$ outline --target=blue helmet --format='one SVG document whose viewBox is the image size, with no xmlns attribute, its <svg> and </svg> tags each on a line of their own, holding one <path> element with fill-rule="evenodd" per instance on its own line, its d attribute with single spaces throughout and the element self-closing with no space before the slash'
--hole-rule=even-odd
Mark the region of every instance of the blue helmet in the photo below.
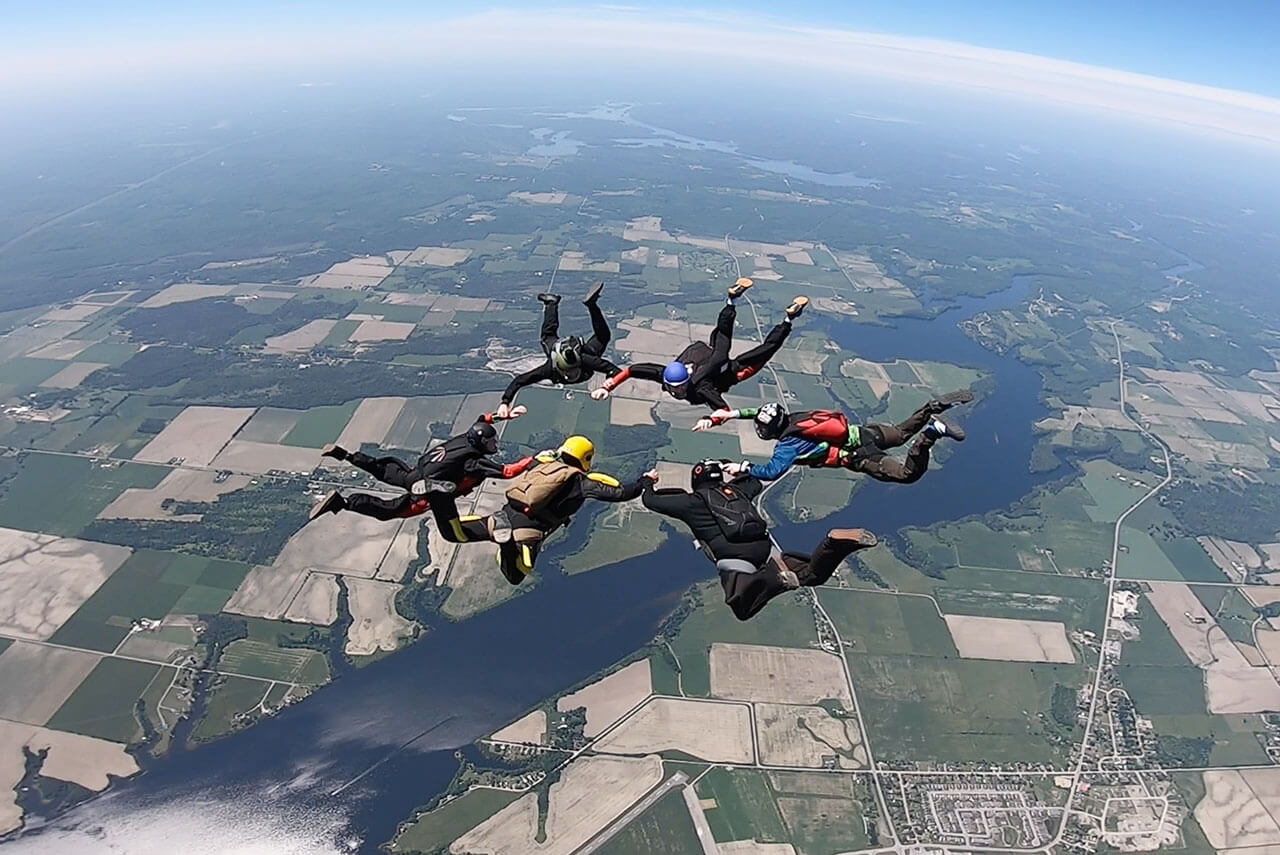
<svg viewBox="0 0 1280 855">
<path fill-rule="evenodd" d="M 686 383 L 689 379 L 689 373 L 688 368 L 683 362 L 675 361 L 668 364 L 664 370 L 663 375 L 663 382 L 672 386 L 678 386 Z"/>
</svg>

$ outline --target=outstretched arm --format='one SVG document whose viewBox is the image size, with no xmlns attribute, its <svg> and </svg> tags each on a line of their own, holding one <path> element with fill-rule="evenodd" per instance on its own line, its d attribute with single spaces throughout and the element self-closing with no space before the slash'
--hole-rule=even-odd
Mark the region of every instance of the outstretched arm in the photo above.
<svg viewBox="0 0 1280 855">
<path fill-rule="evenodd" d="M 801 443 L 817 448 L 815 444 L 793 438 L 789 438 L 780 441 L 775 444 L 772 458 L 765 464 L 751 464 L 746 471 L 752 476 L 764 481 L 772 481 L 786 473 L 800 456 L 802 452 Z"/>
<path fill-rule="evenodd" d="M 619 367 L 610 361 L 602 357 L 584 353 L 581 355 L 582 365 L 590 371 L 605 374 L 607 379 L 611 379 L 623 371 Z"/>
<path fill-rule="evenodd" d="M 731 419 L 753 419 L 758 411 L 758 408 L 745 408 L 741 409 L 717 409 L 708 416 L 702 418 L 693 426 L 693 431 L 704 431 L 723 424 Z"/>
<path fill-rule="evenodd" d="M 551 364 L 547 362 L 514 378 L 504 391 L 501 400 L 502 404 L 510 404 L 520 389 L 544 380 L 552 380 Z"/>
<path fill-rule="evenodd" d="M 645 486 L 653 484 L 656 480 L 648 473 L 633 481 L 626 484 L 621 484 L 611 477 L 600 473 L 593 473 L 583 479 L 582 491 L 585 498 L 609 502 L 625 502 L 640 496 Z"/>
<path fill-rule="evenodd" d="M 492 477 L 506 479 L 513 478 L 525 471 L 535 462 L 533 457 L 525 457 L 513 462 L 505 464 L 483 457 L 468 461 L 465 467 L 467 471 L 485 478 Z"/>
</svg>

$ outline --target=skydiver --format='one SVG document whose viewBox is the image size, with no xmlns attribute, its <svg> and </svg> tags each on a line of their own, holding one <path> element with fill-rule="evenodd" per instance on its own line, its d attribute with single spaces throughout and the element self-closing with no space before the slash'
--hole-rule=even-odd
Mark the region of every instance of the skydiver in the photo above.
<svg viewBox="0 0 1280 855">
<path fill-rule="evenodd" d="M 470 540 L 491 540 L 498 544 L 498 564 L 505 578 L 513 585 L 519 585 L 532 571 L 541 545 L 548 535 L 566 524 L 588 499 L 610 502 L 624 502 L 638 497 L 644 487 L 655 483 L 658 478 L 656 471 L 647 472 L 635 481 L 623 484 L 611 476 L 591 471 L 594 452 L 594 445 L 585 436 L 569 436 L 556 451 L 545 451 L 536 456 L 534 464 L 516 478 L 506 492 L 507 504 L 487 517 L 468 516 L 463 518 L 462 527 Z"/>
<path fill-rule="evenodd" d="M 351 452 L 335 444 L 327 444 L 320 456 L 348 462 L 384 483 L 404 489 L 406 493 L 390 499 L 358 492 L 345 496 L 335 489 L 311 509 L 309 518 L 313 521 L 324 514 L 348 510 L 381 520 L 413 517 L 431 510 L 439 533 L 448 541 L 458 543 L 467 542 L 469 538 L 462 526 L 455 499 L 469 494 L 486 479 L 492 477 L 511 479 L 528 469 L 535 460 L 530 456 L 506 465 L 487 459 L 498 451 L 498 434 L 492 423 L 500 416 L 486 412 L 465 432 L 428 448 L 413 466 L 393 456 L 374 457 L 359 451 Z M 504 418 L 515 418 L 524 413 L 524 408 L 516 407 Z"/>
<path fill-rule="evenodd" d="M 693 467 L 691 474 L 693 492 L 677 489 L 655 490 L 647 486 L 641 497 L 645 508 L 679 520 L 689 527 L 701 549 L 715 565 L 725 594 L 725 602 L 741 622 L 753 617 L 773 598 L 786 591 L 825 584 L 841 561 L 857 550 L 877 546 L 876 535 L 862 529 L 831 529 L 811 555 L 786 551 L 775 559 L 766 523 L 753 504 L 765 486 L 760 479 L 741 470 L 741 464 L 706 459 Z"/>
<path fill-rule="evenodd" d="M 937 415 L 955 405 L 973 401 L 973 394 L 968 390 L 959 390 L 929 401 L 901 423 L 895 425 L 876 423 L 860 425 L 851 424 L 845 414 L 831 410 L 817 410 L 789 413 L 778 403 L 768 403 L 759 408 L 718 410 L 694 424 L 694 431 L 706 430 L 732 419 L 749 418 L 754 420 L 756 433 L 763 440 L 777 440 L 771 460 L 764 464 L 743 463 L 750 475 L 765 481 L 779 478 L 795 464 L 817 467 L 840 467 L 865 474 L 879 481 L 908 484 L 919 480 L 928 468 L 931 446 L 942 436 L 962 442 L 966 434 L 960 426 L 940 420 Z M 919 437 L 901 461 L 887 454 L 886 450 L 901 446 L 918 433 Z"/>
<path fill-rule="evenodd" d="M 582 301 L 589 311 L 593 334 L 585 343 L 577 336 L 559 338 L 559 320 L 558 309 L 561 296 L 547 292 L 539 294 L 537 299 L 544 304 L 544 314 L 540 336 L 540 344 L 547 358 L 543 364 L 514 378 L 504 392 L 497 413 L 500 417 L 505 416 L 520 389 L 544 381 L 567 385 L 584 383 L 598 372 L 612 378 L 622 370 L 602 356 L 611 338 L 611 330 L 597 302 L 605 283 L 599 281 Z"/>
<path fill-rule="evenodd" d="M 734 358 L 729 357 L 736 316 L 736 302 L 754 283 L 744 276 L 728 289 L 728 300 L 718 317 L 708 343 L 693 342 L 665 367 L 655 363 L 637 363 L 623 369 L 590 394 L 594 400 L 604 400 L 616 388 L 631 377 L 661 383 L 664 390 L 677 399 L 696 405 L 704 404 L 714 409 L 728 409 L 723 394 L 735 385 L 755 375 L 784 344 L 792 329 L 792 321 L 800 315 L 808 302 L 808 297 L 797 296 L 785 311 L 785 318 L 767 334 L 762 344 Z"/>
</svg>

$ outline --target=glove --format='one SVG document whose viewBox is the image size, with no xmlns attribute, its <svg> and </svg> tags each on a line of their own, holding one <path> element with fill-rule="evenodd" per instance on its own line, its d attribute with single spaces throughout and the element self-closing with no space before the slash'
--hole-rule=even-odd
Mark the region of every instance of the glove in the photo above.
<svg viewBox="0 0 1280 855">
<path fill-rule="evenodd" d="M 600 401 L 607 399 L 610 394 L 609 390 L 601 387 L 591 391 L 590 396 L 593 400 Z"/>
<path fill-rule="evenodd" d="M 711 417 L 701 417 L 693 426 L 692 430 L 696 432 L 710 430 L 715 426 L 715 423 Z"/>
<path fill-rule="evenodd" d="M 495 413 L 496 418 L 501 419 L 505 419 L 509 418 L 511 410 L 510 406 L 506 403 L 501 403 Z"/>
</svg>

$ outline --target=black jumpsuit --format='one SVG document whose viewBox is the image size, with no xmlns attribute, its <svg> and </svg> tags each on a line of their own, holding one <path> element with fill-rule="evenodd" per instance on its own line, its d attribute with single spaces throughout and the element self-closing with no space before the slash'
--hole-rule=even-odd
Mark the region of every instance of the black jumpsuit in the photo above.
<svg viewBox="0 0 1280 855">
<path fill-rule="evenodd" d="M 620 371 L 619 367 L 602 356 L 611 338 L 611 330 L 598 305 L 593 301 L 587 305 L 591 320 L 593 334 L 582 347 L 580 365 L 574 372 L 566 374 L 558 370 L 551 359 L 552 348 L 559 340 L 558 303 L 550 303 L 545 306 L 540 338 L 541 347 L 548 358 L 543 364 L 514 378 L 503 393 L 502 403 L 510 405 L 521 388 L 544 381 L 561 384 L 575 384 L 585 382 L 598 372 L 611 378 Z"/>
<path fill-rule="evenodd" d="M 771 560 L 772 542 L 767 536 L 747 543 L 736 543 L 726 539 L 705 501 L 698 494 L 677 489 L 655 490 L 648 485 L 641 496 L 645 508 L 682 521 L 713 560 L 740 559 L 756 567 L 758 572 L 748 573 L 721 569 L 718 574 L 725 593 L 725 601 L 739 620 L 745 621 L 759 612 L 770 600 L 789 589 L 780 576 L 776 563 Z M 840 562 L 859 547 L 855 542 L 825 537 L 812 554 L 782 552 L 782 565 L 795 572 L 802 586 L 822 585 L 831 577 Z M 740 495 L 753 500 L 763 491 L 763 482 L 752 476 L 740 476 L 730 482 Z"/>
<path fill-rule="evenodd" d="M 928 468 L 930 461 L 930 450 L 936 439 L 927 432 L 918 438 L 902 461 L 887 454 L 886 450 L 902 446 L 913 436 L 920 432 L 941 409 L 931 404 L 926 404 L 905 420 L 895 425 L 876 423 L 860 426 L 860 445 L 842 458 L 842 465 L 847 469 L 865 474 L 877 480 L 894 483 L 913 483 L 921 478 Z"/>
<path fill-rule="evenodd" d="M 770 330 L 763 343 L 734 358 L 730 357 L 737 307 L 731 302 L 721 310 L 708 343 L 694 342 L 677 356 L 675 360 L 692 366 L 689 381 L 678 386 L 670 386 L 663 382 L 664 365 L 653 363 L 639 363 L 629 366 L 630 377 L 662 383 L 665 390 L 675 398 L 697 405 L 705 405 L 715 409 L 728 409 L 723 394 L 735 385 L 755 375 L 784 344 L 792 329 L 790 319 L 782 321 Z"/>
<path fill-rule="evenodd" d="M 418 481 L 426 481 L 429 489 L 434 481 L 440 485 L 454 485 L 450 490 L 430 490 L 420 497 L 407 493 L 389 500 L 364 493 L 353 493 L 345 499 L 347 509 L 382 520 L 411 517 L 431 509 L 440 535 L 452 542 L 463 542 L 467 540 L 460 525 L 456 498 L 468 494 L 488 477 L 511 478 L 524 471 L 534 460 L 529 457 L 506 465 L 492 460 L 470 443 L 465 433 L 430 448 L 419 457 L 416 466 L 411 467 L 403 461 L 393 456 L 373 457 L 357 451 L 346 454 L 346 460 L 382 482 L 408 490 Z"/>
</svg>

